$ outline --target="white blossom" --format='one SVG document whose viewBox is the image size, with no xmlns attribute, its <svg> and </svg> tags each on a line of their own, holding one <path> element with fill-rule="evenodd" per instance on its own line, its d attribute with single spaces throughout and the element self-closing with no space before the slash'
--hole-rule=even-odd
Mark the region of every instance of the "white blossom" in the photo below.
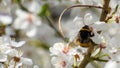
<svg viewBox="0 0 120 68">
<path fill-rule="evenodd" d="M 17 10 L 16 11 L 17 18 L 15 20 L 13 25 L 15 29 L 25 30 L 23 31 L 25 31 L 27 36 L 30 37 L 32 37 L 36 35 L 36 33 L 37 27 L 41 25 L 41 19 L 35 14 L 30 13 L 23 11 L 19 9 Z"/>
<path fill-rule="evenodd" d="M 61 43 L 55 43 L 53 47 L 50 48 L 51 55 L 52 57 L 51 62 L 55 67 L 56 68 L 72 68 L 72 66 L 74 62 L 73 59 L 74 61 L 74 56 L 77 55 L 81 58 L 78 60 L 77 61 L 77 62 L 82 60 L 83 59 L 82 56 L 83 58 L 82 52 L 80 53 L 77 51 L 78 47 L 74 48 L 70 48 L 70 47 L 66 45 L 68 44 Z"/>
</svg>

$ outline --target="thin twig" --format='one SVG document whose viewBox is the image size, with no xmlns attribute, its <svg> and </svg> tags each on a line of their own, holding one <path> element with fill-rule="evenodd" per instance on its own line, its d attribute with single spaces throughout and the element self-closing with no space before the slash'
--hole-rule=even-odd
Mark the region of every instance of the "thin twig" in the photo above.
<svg viewBox="0 0 120 68">
<path fill-rule="evenodd" d="M 20 0 L 17 2 L 20 8 L 25 11 L 31 13 L 27 8 L 22 5 L 21 0 Z"/>
<path fill-rule="evenodd" d="M 50 28 L 53 28 L 60 37 L 65 41 L 67 40 L 64 38 L 63 37 L 57 28 L 54 26 L 53 21 L 50 17 L 46 15 L 45 17 L 48 21 L 50 26 L 52 27 Z M 22 5 L 21 1 L 19 2 L 18 3 L 18 4 L 22 10 L 27 11 L 25 12 L 33 13 L 31 12 L 27 9 L 27 8 Z"/>
</svg>

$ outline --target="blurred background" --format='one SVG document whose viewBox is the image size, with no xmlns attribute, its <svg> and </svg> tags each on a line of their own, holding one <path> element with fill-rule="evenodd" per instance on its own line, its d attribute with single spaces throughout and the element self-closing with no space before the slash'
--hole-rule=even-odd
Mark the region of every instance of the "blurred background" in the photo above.
<svg viewBox="0 0 120 68">
<path fill-rule="evenodd" d="M 16 42 L 17 41 L 23 40 L 26 41 L 26 44 L 20 48 L 24 51 L 24 56 L 32 59 L 34 64 L 39 66 L 41 68 L 53 68 L 50 61 L 49 47 L 53 46 L 54 44 L 55 43 L 60 42 L 64 42 L 65 40 L 61 35 L 58 29 L 58 20 L 59 16 L 64 9 L 70 6 L 77 4 L 97 5 L 99 4 L 97 3 L 102 3 L 101 0 L 93 0 L 93 2 L 88 2 L 84 0 L 0 0 L 0 34 L 10 36 L 11 38 L 15 38 Z M 68 38 L 74 35 L 79 28 L 80 22 L 81 24 L 82 19 L 81 19 L 87 12 L 91 13 L 94 19 L 88 22 L 94 22 L 98 20 L 99 20 L 99 18 L 101 10 L 92 8 L 93 9 L 85 8 L 75 8 L 65 12 L 65 13 L 62 18 L 62 24 L 63 30 L 65 34 Z M 84 21 L 87 22 L 89 21 Z M 79 18 L 80 16 L 81 18 Z"/>
</svg>

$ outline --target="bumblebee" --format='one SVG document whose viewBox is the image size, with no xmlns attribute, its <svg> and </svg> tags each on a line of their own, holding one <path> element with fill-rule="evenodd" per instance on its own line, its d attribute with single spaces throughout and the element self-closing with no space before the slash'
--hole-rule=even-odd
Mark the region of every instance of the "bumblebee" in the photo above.
<svg viewBox="0 0 120 68">
<path fill-rule="evenodd" d="M 77 44 L 78 45 L 82 46 L 83 47 L 88 47 L 92 45 L 93 43 L 92 39 L 89 38 L 94 36 L 94 34 L 91 28 L 87 25 L 86 24 L 83 28 L 82 26 L 82 30 L 81 28 L 80 30 L 75 41 Z"/>
</svg>

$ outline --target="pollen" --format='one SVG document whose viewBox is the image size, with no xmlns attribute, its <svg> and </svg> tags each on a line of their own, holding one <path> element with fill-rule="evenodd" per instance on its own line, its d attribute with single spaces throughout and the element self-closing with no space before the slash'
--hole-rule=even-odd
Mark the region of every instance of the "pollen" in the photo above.
<svg viewBox="0 0 120 68">
<path fill-rule="evenodd" d="M 64 47 L 64 48 L 62 52 L 65 54 L 67 54 L 69 52 L 69 48 L 71 47 L 68 46 Z"/>
<path fill-rule="evenodd" d="M 31 22 L 32 22 L 32 14 L 29 14 L 27 18 L 28 21 Z"/>
<path fill-rule="evenodd" d="M 15 62 L 19 62 L 20 60 L 20 58 L 15 56 L 13 57 Z"/>
<path fill-rule="evenodd" d="M 62 61 L 61 64 L 63 68 L 66 66 L 66 62 L 64 61 Z"/>
</svg>

